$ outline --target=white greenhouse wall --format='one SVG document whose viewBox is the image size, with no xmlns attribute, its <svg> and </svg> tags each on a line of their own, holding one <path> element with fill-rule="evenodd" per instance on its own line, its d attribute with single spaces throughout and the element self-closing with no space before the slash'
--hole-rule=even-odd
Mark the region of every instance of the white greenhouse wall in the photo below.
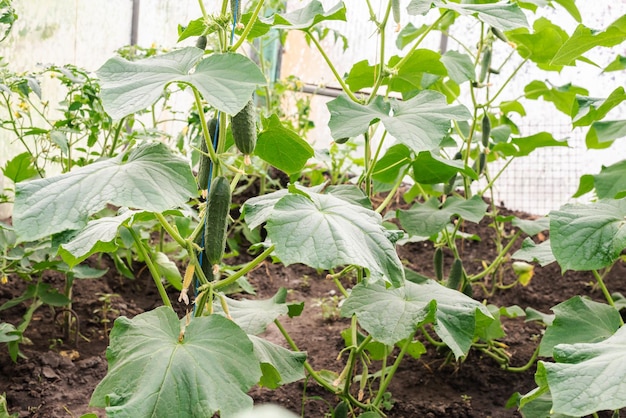
<svg viewBox="0 0 626 418">
<path fill-rule="evenodd" d="M 119 48 L 130 43 L 133 0 L 13 0 L 19 17 L 11 36 L 0 45 L 0 55 L 13 71 L 37 70 L 39 65 L 72 63 L 94 72 Z M 549 102 L 533 101 L 525 104 L 531 124 L 521 126 L 524 130 L 523 135 L 531 135 L 540 131 L 556 129 L 555 138 L 570 138 L 571 147 L 538 151 L 527 158 L 515 161 L 501 179 L 495 198 L 511 208 L 538 214 L 544 214 L 566 202 L 577 188 L 578 177 L 585 173 L 598 173 L 601 167 L 626 158 L 626 147 L 619 141 L 606 151 L 587 151 L 584 146 L 584 130 L 568 132 L 568 119 L 555 110 Z M 138 20 L 138 44 L 144 46 L 153 44 L 176 47 L 177 26 L 200 16 L 197 0 L 140 0 Z M 347 72 L 352 64 L 362 59 L 375 60 L 378 50 L 366 6 L 355 0 L 346 0 L 349 22 L 332 22 L 328 25 L 343 32 L 349 38 L 349 48 L 345 52 L 329 38 L 323 42 L 341 74 Z M 334 78 L 317 51 L 308 47 L 299 31 L 288 35 L 281 75 L 297 74 L 305 83 L 336 85 Z M 570 82 L 588 88 L 593 95 L 605 98 L 615 86 L 623 83 L 623 72 L 601 75 L 598 68 L 586 65 L 576 69 L 566 69 L 560 74 L 550 73 L 547 78 L 556 86 Z M 626 1 L 597 0 L 578 2 L 585 26 L 602 29 L 626 12 Z M 330 133 L 327 127 L 329 116 L 325 103 L 330 99 L 317 95 L 313 100 L 312 116 L 317 126 L 309 138 L 318 148 L 330 142 Z M 546 78 L 546 74 L 537 72 L 531 65 L 516 76 L 509 91 L 519 92 L 532 80 Z M 544 9 L 543 13 L 571 34 L 577 23 L 561 9 Z M 5 133 L 0 133 L 0 166 L 21 151 Z M 602 67 L 614 58 L 608 49 L 602 49 L 588 55 Z M 433 20 L 433 14 L 425 17 L 403 17 L 403 23 L 412 22 L 417 26 Z M 46 82 L 43 88 L 47 97 L 54 103 L 56 83 Z M 388 36 L 386 48 L 388 56 L 402 53 L 395 49 L 395 36 Z M 426 38 L 424 47 L 438 48 L 441 36 L 434 34 Z M 609 119 L 626 118 L 623 105 L 608 115 Z M 289 0 L 289 9 L 302 7 L 304 0 Z M 475 30 L 475 23 L 468 23 L 457 36 Z M 209 13 L 217 7 L 218 1 L 206 2 Z M 502 59 L 507 51 L 496 51 L 495 60 Z M 322 0 L 327 9 L 338 0 Z M 455 41 L 449 40 L 448 49 L 456 49 Z M 617 47 L 616 51 L 624 55 L 626 51 Z M 183 97 L 181 101 L 185 107 L 188 101 Z M 0 206 L 0 219 L 4 215 Z M 503 95 L 502 99 L 514 99 Z"/>
</svg>

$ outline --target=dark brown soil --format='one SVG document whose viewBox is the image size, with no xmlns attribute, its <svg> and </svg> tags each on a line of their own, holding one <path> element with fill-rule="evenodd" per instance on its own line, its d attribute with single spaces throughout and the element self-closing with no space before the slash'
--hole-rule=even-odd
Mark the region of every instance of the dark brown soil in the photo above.
<svg viewBox="0 0 626 418">
<path fill-rule="evenodd" d="M 73 309 L 80 319 L 80 337 L 77 344 L 64 338 L 60 325 L 54 321 L 55 312 L 46 306 L 39 309 L 26 333 L 33 345 L 22 345 L 21 350 L 28 357 L 13 364 L 4 346 L 0 346 L 0 394 L 6 393 L 9 411 L 23 417 L 77 417 L 89 411 L 104 417 L 104 411 L 87 407 L 93 389 L 106 373 L 107 365 L 104 355 L 107 344 L 107 337 L 101 315 L 97 310 L 103 308 L 97 294 L 119 294 L 111 300 L 114 311 L 109 319 L 117 315 L 133 316 L 161 305 L 147 271 L 136 268 L 137 278 L 133 281 L 122 278 L 112 267 L 105 278 L 94 280 L 77 280 L 74 286 Z M 513 409 L 505 409 L 505 403 L 514 392 L 525 393 L 535 387 L 533 367 L 523 374 L 503 371 L 494 360 L 474 350 L 463 363 L 446 364 L 447 354 L 427 345 L 429 351 L 418 360 L 404 359 L 389 390 L 393 398 L 393 407 L 388 413 L 388 417 L 512 417 L 521 416 Z M 333 284 L 315 271 L 301 266 L 282 267 L 268 262 L 247 275 L 261 298 L 271 297 L 281 286 L 290 289 L 289 300 L 306 302 L 302 317 L 281 320 L 301 350 L 306 351 L 314 368 L 340 371 L 346 358 L 336 359 L 344 343 L 339 333 L 350 325 L 343 319 L 324 320 L 320 303 L 328 300 L 335 290 Z M 583 272 L 569 272 L 562 276 L 558 266 L 554 264 L 543 268 L 538 267 L 530 285 L 497 292 L 486 301 L 499 306 L 518 305 L 522 308 L 531 307 L 547 313 L 552 306 L 576 295 L 584 295 L 602 301 L 602 293 L 593 286 L 593 275 Z M 277 403 L 307 417 L 323 417 L 337 401 L 312 382 L 307 385 L 305 398 L 305 382 L 296 382 L 273 391 L 254 387 L 250 393 L 258 403 Z M 518 319 L 504 319 L 507 336 L 502 340 L 508 347 L 512 365 L 523 365 L 530 359 L 542 330 L 541 326 Z M 468 224 L 466 229 L 484 238 L 479 242 L 464 241 L 463 248 L 466 269 L 470 272 L 479 271 L 483 262 L 494 258 L 493 232 L 484 220 L 479 226 Z M 399 255 L 412 269 L 432 277 L 432 245 L 428 243 L 413 243 L 399 248 Z M 10 277 L 9 283 L 0 286 L 0 304 L 20 294 L 27 284 L 15 277 Z M 606 281 L 610 290 L 624 292 L 624 267 L 620 264 L 613 268 Z M 0 313 L 0 322 L 19 323 L 27 305 L 22 304 Z M 275 342 L 285 345 L 283 338 L 276 328 L 269 328 L 265 337 Z M 44 280 L 61 290 L 63 283 L 62 276 L 51 273 Z M 93 265 L 112 266 L 107 257 L 92 260 Z M 474 288 L 477 299 L 482 300 L 481 289 Z M 448 254 L 446 270 L 450 267 L 452 257 Z M 508 271 L 504 281 L 513 279 Z"/>
</svg>

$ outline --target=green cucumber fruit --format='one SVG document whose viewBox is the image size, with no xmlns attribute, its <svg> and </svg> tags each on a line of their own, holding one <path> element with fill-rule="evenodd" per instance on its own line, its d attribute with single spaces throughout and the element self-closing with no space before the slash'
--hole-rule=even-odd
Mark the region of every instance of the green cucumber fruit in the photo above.
<svg viewBox="0 0 626 418">
<path fill-rule="evenodd" d="M 228 229 L 228 219 L 231 202 L 231 193 L 229 181 L 224 176 L 218 176 L 212 182 L 207 201 L 206 212 L 206 225 L 204 233 L 204 242 L 205 246 L 204 251 L 206 258 L 206 263 L 213 266 L 213 273 L 219 272 L 219 266 L 224 254 Z"/>
<path fill-rule="evenodd" d="M 443 280 L 443 251 L 441 247 L 439 247 L 435 250 L 433 262 L 434 260 L 434 269 L 436 278 L 440 281 Z"/>
<path fill-rule="evenodd" d="M 452 266 L 448 279 L 447 283 L 447 287 L 451 289 L 460 290 L 462 284 L 463 274 L 463 268 L 461 259 L 455 259 Z"/>
<path fill-rule="evenodd" d="M 391 0 L 392 11 L 394 20 L 395 23 L 399 24 L 401 20 L 401 15 L 400 0 Z"/>
<path fill-rule="evenodd" d="M 485 148 L 489 146 L 489 139 L 491 131 L 491 122 L 489 116 L 485 113 L 482 119 L 482 144 Z"/>
<path fill-rule="evenodd" d="M 208 185 L 210 168 L 211 161 L 208 155 L 207 143 L 204 139 L 204 137 L 202 137 L 200 148 L 203 153 L 200 157 L 200 159 L 197 179 L 199 190 L 206 190 Z M 211 137 L 209 140 L 212 144 L 214 137 L 219 134 L 217 131 L 218 126 L 218 122 L 216 118 L 209 120 L 208 127 L 209 133 Z"/>
<path fill-rule="evenodd" d="M 477 174 L 480 175 L 484 170 L 486 163 L 486 154 L 484 153 L 480 153 L 477 165 Z"/>
<path fill-rule="evenodd" d="M 491 47 L 487 47 L 483 53 L 483 55 L 481 63 L 481 69 L 479 78 L 479 82 L 482 83 L 485 81 L 489 68 L 490 68 L 492 55 L 492 51 Z"/>
<path fill-rule="evenodd" d="M 491 32 L 499 39 L 503 41 L 504 42 L 508 43 L 509 41 L 505 34 L 499 29 L 494 27 L 490 27 Z"/>
<path fill-rule="evenodd" d="M 245 155 L 251 155 L 255 149 L 257 137 L 256 113 L 254 104 L 251 99 L 242 110 L 231 118 L 231 126 L 233 137 L 236 147 Z"/>
<path fill-rule="evenodd" d="M 205 50 L 207 45 L 207 37 L 203 35 L 197 38 L 195 46 L 200 49 Z"/>
<path fill-rule="evenodd" d="M 244 0 L 230 0 L 230 7 L 233 18 L 236 22 L 240 22 L 241 21 L 242 11 L 242 1 Z"/>
</svg>

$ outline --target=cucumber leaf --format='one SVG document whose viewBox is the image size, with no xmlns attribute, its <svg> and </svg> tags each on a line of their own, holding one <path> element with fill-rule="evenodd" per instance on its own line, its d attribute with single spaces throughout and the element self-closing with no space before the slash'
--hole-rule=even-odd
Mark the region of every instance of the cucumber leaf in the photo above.
<svg viewBox="0 0 626 418">
<path fill-rule="evenodd" d="M 626 40 L 626 15 L 619 18 L 607 27 L 606 31 L 599 31 L 591 29 L 581 24 L 579 25 L 571 36 L 562 46 L 552 60 L 552 64 L 557 65 L 561 64 L 566 65 L 578 58 L 591 49 L 598 46 L 607 47 L 617 46 Z"/>
<path fill-rule="evenodd" d="M 298 173 L 305 165 L 309 158 L 314 155 L 314 151 L 310 144 L 302 138 L 295 132 L 282 125 L 277 115 L 273 114 L 267 121 L 267 126 L 259 135 L 255 149 L 254 154 L 270 164 L 288 174 Z"/>
<path fill-rule="evenodd" d="M 553 322 L 547 328 L 541 341 L 539 355 L 543 357 L 552 357 L 554 347 L 559 344 L 588 343 L 603 341 L 613 335 L 620 326 L 620 317 L 618 312 L 614 307 L 579 296 L 576 296 L 551 308 L 555 315 Z"/>
<path fill-rule="evenodd" d="M 346 21 L 346 9 L 344 3 L 341 1 L 327 11 L 324 10 L 322 3 L 316 0 L 312 0 L 305 7 L 283 14 L 277 14 L 272 17 L 265 19 L 259 19 L 264 22 L 271 23 L 274 29 L 283 29 L 302 30 L 306 31 L 322 21 L 335 20 Z"/>
<path fill-rule="evenodd" d="M 504 31 L 514 29 L 520 27 L 527 27 L 528 23 L 524 13 L 517 4 L 505 2 L 486 4 L 460 4 L 449 2 L 445 3 L 440 0 L 411 0 L 408 6 L 408 13 L 411 15 L 425 14 L 433 6 L 442 9 L 453 10 L 461 15 L 470 16 L 474 16 L 485 23 L 489 25 Z"/>
<path fill-rule="evenodd" d="M 557 363 L 540 362 L 545 369 L 545 379 L 553 400 L 553 412 L 575 416 L 585 416 L 600 410 L 617 410 L 626 406 L 626 364 L 623 360 L 626 355 L 626 327 L 621 327 L 615 334 L 603 341 L 595 343 L 559 344 L 554 349 L 554 358 Z"/>
<path fill-rule="evenodd" d="M 233 322 L 219 315 L 193 318 L 181 334 L 181 323 L 173 310 L 167 307 L 161 307 L 130 319 L 123 317 L 117 319 L 111 332 L 107 358 L 109 365 L 108 373 L 95 390 L 90 401 L 91 406 L 106 408 L 107 415 L 136 417 L 161 416 L 178 416 L 182 410 L 196 416 L 212 416 L 219 410 L 224 417 L 232 416 L 238 411 L 252 407 L 252 400 L 246 393 L 261 378 L 261 367 L 253 351 L 253 345 L 245 333 Z"/>
<path fill-rule="evenodd" d="M 612 200 L 607 199 L 589 204 L 566 204 L 558 210 L 550 212 L 550 240 L 553 253 L 563 270 L 586 270 L 599 269 L 611 265 L 619 256 L 626 245 L 626 231 L 624 219 L 626 215 L 626 199 Z"/>
<path fill-rule="evenodd" d="M 428 237 L 440 232 L 449 223 L 452 216 L 458 215 L 464 219 L 477 224 L 483 218 L 486 213 L 487 205 L 480 197 L 475 195 L 471 199 L 467 200 L 453 196 L 446 199 L 445 203 L 441 205 L 437 198 L 432 198 L 423 204 L 417 203 L 408 210 L 397 210 L 397 216 L 402 226 L 409 234 L 417 236 Z"/>
<path fill-rule="evenodd" d="M 102 103 L 107 113 L 116 120 L 149 107 L 159 99 L 167 85 L 177 82 L 189 83 L 197 88 L 209 105 L 231 115 L 238 113 L 246 104 L 258 85 L 266 85 L 266 79 L 256 64 L 243 55 L 234 53 L 212 54 L 203 59 L 204 51 L 194 47 L 187 47 L 164 54 L 137 61 L 128 61 L 119 57 L 110 58 L 97 72 L 102 84 L 101 91 Z"/>
<path fill-rule="evenodd" d="M 447 288 L 434 281 L 407 270 L 406 274 L 407 280 L 401 288 L 387 288 L 381 283 L 361 283 L 354 287 L 351 293 L 342 306 L 341 313 L 346 317 L 356 314 L 361 326 L 377 340 L 388 345 L 392 345 L 411 336 L 418 326 L 425 323 L 432 323 L 437 334 L 450 348 L 457 358 L 466 355 L 476 334 L 481 326 L 488 326 L 493 320 L 491 313 L 484 305 L 455 290 Z"/>
<path fill-rule="evenodd" d="M 162 212 L 171 208 L 185 205 L 190 196 L 195 196 L 197 192 L 195 180 L 187 161 L 172 154 L 165 145 L 157 143 L 139 145 L 129 152 L 107 160 L 102 160 L 61 175 L 17 184 L 13 222 L 20 241 L 33 241 L 50 235 L 68 230 L 80 230 L 86 226 L 89 216 L 103 209 L 109 204 L 155 212 Z"/>
<path fill-rule="evenodd" d="M 368 269 L 372 280 L 384 280 L 396 286 L 400 285 L 404 278 L 404 273 L 394 245 L 389 239 L 387 230 L 382 224 L 382 217 L 372 210 L 330 194 L 321 194 L 307 188 L 298 188 L 299 193 L 289 193 L 284 190 L 252 199 L 245 203 L 243 211 L 247 224 L 256 226 L 267 220 L 266 228 L 271 242 L 276 246 L 275 253 L 284 264 L 302 263 L 314 268 L 327 270 L 344 265 L 358 265 Z"/>
<path fill-rule="evenodd" d="M 451 126 L 451 120 L 467 120 L 472 117 L 466 107 L 460 105 L 456 106 L 448 106 L 444 95 L 431 90 L 424 90 L 409 100 L 401 102 L 393 99 L 386 101 L 380 96 L 367 106 L 353 102 L 345 95 L 341 95 L 327 104 L 331 114 L 329 126 L 334 139 L 353 137 L 363 134 L 371 124 L 377 121 L 381 121 L 389 133 L 402 143 L 409 147 L 413 152 L 428 151 L 438 148 L 440 143 L 448 132 Z M 393 109 L 393 115 L 389 114 Z"/>
</svg>

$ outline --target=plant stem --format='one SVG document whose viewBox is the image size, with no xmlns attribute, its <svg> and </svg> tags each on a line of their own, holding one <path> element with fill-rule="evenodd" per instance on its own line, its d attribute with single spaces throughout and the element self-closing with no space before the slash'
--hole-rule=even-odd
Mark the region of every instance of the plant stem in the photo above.
<svg viewBox="0 0 626 418">
<path fill-rule="evenodd" d="M 371 147 L 370 149 L 371 142 L 369 132 L 368 132 L 363 135 L 364 137 L 364 164 L 365 176 L 364 174 L 365 192 L 366 196 L 371 199 L 372 195 L 371 182 L 371 171 L 370 166 L 373 165 L 371 160 Z"/>
<path fill-rule="evenodd" d="M 528 60 L 529 59 L 524 59 L 518 66 L 511 74 L 500 88 L 496 93 L 485 105 L 485 107 L 489 107 L 494 101 L 503 91 L 504 89 L 510 82 L 517 73 L 525 64 Z"/>
<path fill-rule="evenodd" d="M 134 240 L 136 245 L 146 264 L 150 272 L 154 282 L 165 306 L 172 308 L 171 303 L 163 285 L 161 279 L 159 272 L 156 267 L 152 262 L 147 251 L 146 250 L 143 243 L 140 238 L 135 231 L 131 227 L 127 227 L 127 228 Z"/>
<path fill-rule="evenodd" d="M 432 337 L 424 327 L 425 326 L 420 326 L 419 328 L 426 339 L 429 343 L 436 347 L 446 347 L 447 345 L 443 342 L 437 341 L 434 339 Z"/>
<path fill-rule="evenodd" d="M 379 89 L 385 76 L 385 28 L 387 24 L 391 9 L 391 1 L 389 1 L 386 9 L 385 14 L 381 22 L 377 24 L 380 35 L 379 65 L 378 72 L 375 83 L 369 97 L 367 101 L 369 103 L 374 100 Z"/>
<path fill-rule="evenodd" d="M 115 149 L 117 145 L 117 142 L 121 134 L 121 131 L 124 125 L 126 120 L 126 116 L 125 115 L 118 123 L 118 127 L 117 125 L 111 146 L 111 148 L 109 153 L 109 157 L 113 157 Z"/>
<path fill-rule="evenodd" d="M 259 1 L 253 13 L 242 34 L 234 45 L 229 48 L 230 51 L 236 51 L 243 43 L 252 29 L 253 26 L 257 19 L 261 9 L 264 3 L 264 0 L 259 0 Z M 238 0 L 241 1 L 243 0 Z"/>
<path fill-rule="evenodd" d="M 187 244 L 186 240 L 181 236 L 175 228 L 171 226 L 164 216 L 161 213 L 155 212 L 155 216 L 160 223 L 163 228 L 180 246 L 186 248 Z"/>
<path fill-rule="evenodd" d="M 226 279 L 215 282 L 212 286 L 216 289 L 219 289 L 228 286 L 233 283 L 241 277 L 252 270 L 266 258 L 274 251 L 275 247 L 273 244 L 246 265 L 246 266 L 230 276 Z"/>
<path fill-rule="evenodd" d="M 375 212 L 380 213 L 382 212 L 393 199 L 402 183 L 403 179 L 404 178 L 400 177 L 392 189 L 388 194 L 383 201 L 375 210 Z"/>
<path fill-rule="evenodd" d="M 507 244 L 492 263 L 483 271 L 475 275 L 468 277 L 468 280 L 470 283 L 484 277 L 490 273 L 494 270 L 500 265 L 504 258 L 508 253 L 510 249 L 518 238 L 522 235 L 522 231 L 517 231 Z"/>
<path fill-rule="evenodd" d="M 426 29 L 412 46 L 405 56 L 393 67 L 393 70 L 397 70 L 404 65 L 410 56 L 412 52 L 414 52 L 424 39 L 443 19 L 451 10 L 447 10 Z"/>
<path fill-rule="evenodd" d="M 210 158 L 214 167 L 215 167 L 219 164 L 219 160 L 212 143 L 212 139 L 208 129 L 208 127 L 200 94 L 197 89 L 190 84 L 188 84 L 192 89 L 194 95 L 195 103 L 201 123 L 202 132 L 205 140 Z M 220 133 L 224 130 L 220 124 Z"/>
<path fill-rule="evenodd" d="M 309 30 L 305 31 L 306 35 L 310 38 L 320 53 L 335 77 L 341 86 L 344 92 L 356 103 L 360 103 L 360 101 L 354 94 L 347 85 L 343 79 L 339 74 L 332 62 L 317 39 L 313 35 Z"/>
<path fill-rule="evenodd" d="M 406 341 L 401 348 L 401 350 L 397 357 L 386 376 L 384 380 L 381 381 L 378 391 L 374 401 L 372 403 L 375 407 L 379 406 L 381 402 L 385 392 L 390 383 L 402 360 L 409 346 L 415 335 L 415 330 L 411 335 Z"/>
<path fill-rule="evenodd" d="M 303 363 L 305 368 L 309 374 L 316 382 L 329 391 L 334 394 L 338 394 L 340 392 L 335 387 L 324 379 L 315 371 L 307 360 Z M 277 318 L 273 321 L 293 351 L 300 351 L 296 344 Z"/>
<path fill-rule="evenodd" d="M 600 275 L 596 269 L 595 268 L 592 272 L 597 281 L 600 288 L 609 305 L 615 308 L 615 304 L 613 299 L 605 284 L 603 279 L 603 275 Z M 624 326 L 624 322 L 620 315 L 619 317 L 620 321 L 620 325 Z"/>
<path fill-rule="evenodd" d="M 519 367 L 511 367 L 507 365 L 506 370 L 512 372 L 524 372 L 531 368 L 534 364 L 538 356 L 539 351 L 539 347 L 538 345 L 528 362 L 524 365 Z"/>
</svg>

